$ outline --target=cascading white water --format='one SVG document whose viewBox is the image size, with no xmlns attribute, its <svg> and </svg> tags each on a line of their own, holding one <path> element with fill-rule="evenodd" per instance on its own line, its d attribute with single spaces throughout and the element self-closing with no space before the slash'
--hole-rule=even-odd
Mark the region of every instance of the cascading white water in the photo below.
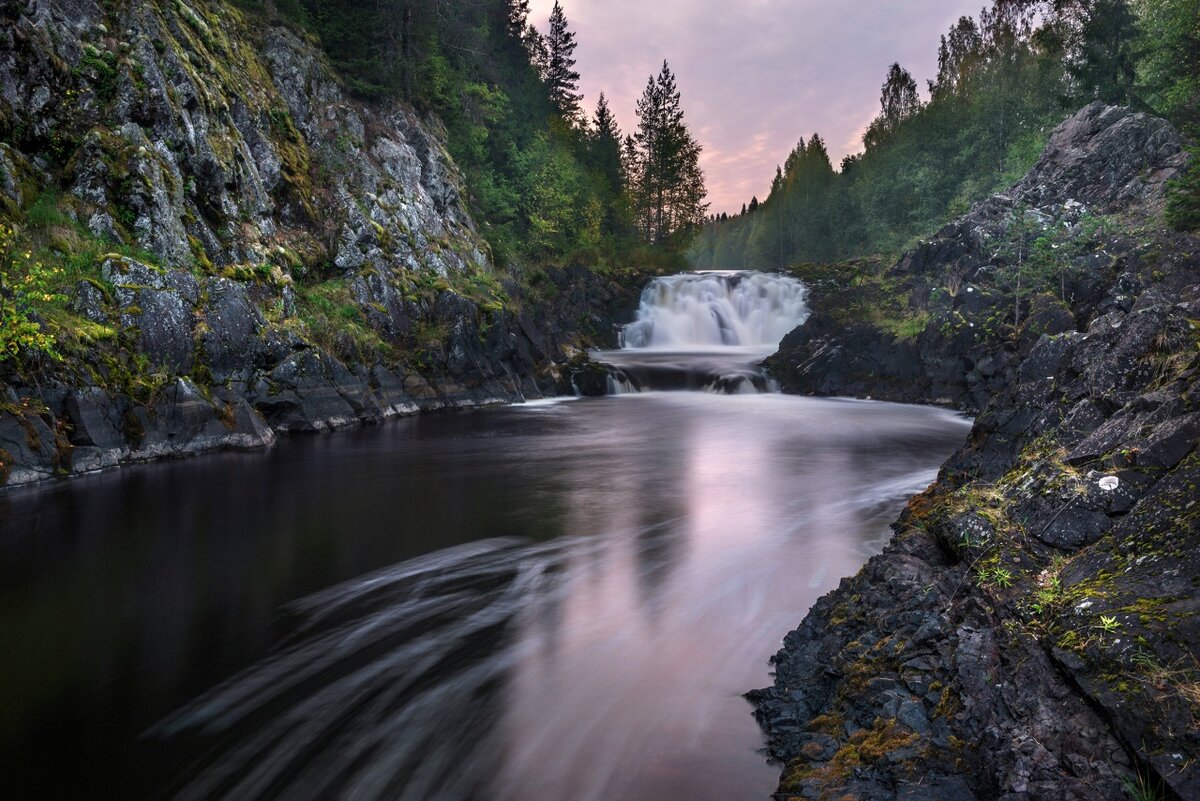
<svg viewBox="0 0 1200 801">
<path fill-rule="evenodd" d="M 615 395 L 649 391 L 698 390 L 728 394 L 778 391 L 759 363 L 777 349 L 782 338 L 808 318 L 807 289 L 801 282 L 783 275 L 743 271 L 714 271 L 670 276 L 653 280 L 643 291 L 635 320 L 621 331 L 619 351 L 592 351 L 593 360 L 607 370 L 607 394 Z"/>
<path fill-rule="evenodd" d="M 648 285 L 642 294 L 636 320 L 624 329 L 621 338 L 622 349 L 706 349 L 725 347 L 775 347 L 786 334 L 807 319 L 806 288 L 801 282 L 783 275 L 752 272 L 706 272 L 657 278 Z"/>
</svg>

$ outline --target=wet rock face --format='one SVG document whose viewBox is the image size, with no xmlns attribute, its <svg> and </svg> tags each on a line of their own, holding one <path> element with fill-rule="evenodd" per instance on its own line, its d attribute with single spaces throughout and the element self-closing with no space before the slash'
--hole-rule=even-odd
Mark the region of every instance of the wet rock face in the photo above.
<svg viewBox="0 0 1200 801">
<path fill-rule="evenodd" d="M 261 358 L 262 345 L 259 338 L 265 321 L 258 309 L 250 299 L 248 291 L 243 284 L 226 279 L 215 279 L 207 283 L 207 300 L 202 310 L 204 329 L 200 339 L 205 361 L 217 381 L 234 374 L 244 374 L 256 366 Z"/>
<path fill-rule="evenodd" d="M 139 262 L 122 259 L 109 259 L 101 267 L 102 276 L 114 287 L 116 299 L 120 309 L 120 326 L 138 331 L 138 348 L 149 360 L 152 367 L 162 368 L 174 373 L 188 373 L 192 367 L 194 346 L 193 323 L 194 310 L 200 296 L 200 284 L 191 274 L 180 271 L 160 272 Z"/>
<path fill-rule="evenodd" d="M 1161 177 L 1175 164 L 1176 139 L 1161 121 L 1093 104 L 1059 129 L 1038 166 L 1013 191 L 1026 201 L 1061 203 L 1068 194 L 1131 216 L 1142 229 L 1138 239 L 1116 223 L 1062 280 L 1079 288 L 1067 311 L 1074 325 L 1043 317 L 1044 331 L 1013 327 L 960 340 L 926 331 L 906 344 L 868 326 L 829 326 L 790 336 L 791 355 L 804 354 L 798 386 L 952 404 L 979 410 L 969 441 L 944 466 L 937 482 L 910 502 L 886 551 L 816 605 L 774 658 L 774 686 L 750 694 L 774 758 L 785 765 L 778 798 L 1114 799 L 1127 798 L 1133 785 L 1164 798 L 1200 798 L 1200 563 L 1200 493 L 1200 355 L 1196 322 L 1200 313 L 1200 241 L 1160 230 L 1145 215 L 1161 204 Z M 910 288 L 957 267 L 934 259 L 980 260 L 968 275 L 977 300 L 945 303 L 969 320 L 999 304 L 1012 314 L 1012 296 L 988 283 L 989 267 L 971 241 L 1001 241 L 987 229 L 1003 202 L 993 198 L 902 259 L 896 270 L 912 277 Z M 934 348 L 943 348 L 937 370 L 929 367 Z"/>
<path fill-rule="evenodd" d="M 70 0 L 17 4 L 0 73 L 6 116 L 22 135 L 5 159 L 36 164 L 45 141 L 56 142 L 55 165 L 80 205 L 79 215 L 94 233 L 143 248 L 171 267 L 188 267 L 199 255 L 214 265 L 277 263 L 285 267 L 298 258 L 311 267 L 328 260 L 342 269 L 430 270 L 441 273 L 491 266 L 464 203 L 463 181 L 441 142 L 436 122 L 421 120 L 408 107 L 366 105 L 346 95 L 315 47 L 285 27 L 257 20 L 219 4 L 135 3 L 120 7 Z"/>
</svg>

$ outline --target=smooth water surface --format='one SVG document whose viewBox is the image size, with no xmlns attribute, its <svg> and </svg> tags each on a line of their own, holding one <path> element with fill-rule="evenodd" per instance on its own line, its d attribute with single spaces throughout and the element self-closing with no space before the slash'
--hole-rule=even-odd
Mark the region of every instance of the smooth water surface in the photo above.
<svg viewBox="0 0 1200 801">
<path fill-rule="evenodd" d="M 769 683 L 767 659 L 815 600 L 879 549 L 905 497 L 923 487 L 967 432 L 966 423 L 943 410 L 760 394 L 651 393 L 413 418 L 349 433 L 288 439 L 268 454 L 228 455 L 147 466 L 0 495 L 0 797 L 482 799 L 532 801 L 765 799 L 778 774 L 757 751 L 763 743 L 741 692 Z"/>
</svg>

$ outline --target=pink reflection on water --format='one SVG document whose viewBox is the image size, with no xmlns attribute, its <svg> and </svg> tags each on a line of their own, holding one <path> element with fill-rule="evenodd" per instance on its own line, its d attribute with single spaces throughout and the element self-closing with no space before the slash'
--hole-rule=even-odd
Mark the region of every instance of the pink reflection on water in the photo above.
<svg viewBox="0 0 1200 801">
<path fill-rule="evenodd" d="M 762 799 L 773 789 L 778 772 L 754 750 L 760 736 L 741 692 L 770 682 L 766 659 L 817 598 L 860 567 L 903 501 L 895 481 L 913 491 L 929 481 L 942 453 L 897 463 L 865 471 L 839 437 L 866 437 L 891 426 L 947 425 L 930 410 L 808 401 L 772 396 L 736 399 L 688 394 L 606 401 L 674 405 L 684 423 L 671 443 L 675 449 L 660 468 L 674 471 L 666 492 L 676 504 L 659 520 L 639 519 L 639 510 L 672 505 L 646 496 L 646 476 L 636 470 L 570 488 L 567 514 L 585 530 L 594 530 L 597 510 L 605 509 L 601 549 L 582 548 L 569 560 L 567 584 L 558 605 L 536 604 L 519 617 L 517 638 L 525 644 L 507 689 L 501 735 L 504 758 L 496 794 L 502 799 L 581 799 Z M 645 429 L 644 454 L 662 453 L 661 430 Z M 880 487 L 890 502 L 880 510 Z"/>
</svg>

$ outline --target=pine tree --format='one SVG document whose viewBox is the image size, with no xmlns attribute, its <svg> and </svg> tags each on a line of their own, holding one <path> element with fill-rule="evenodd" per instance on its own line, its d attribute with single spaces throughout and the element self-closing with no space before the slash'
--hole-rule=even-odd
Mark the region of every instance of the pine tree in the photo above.
<svg viewBox="0 0 1200 801">
<path fill-rule="evenodd" d="M 677 233 L 703 224 L 708 207 L 704 200 L 705 193 L 703 172 L 699 165 L 700 145 L 691 135 L 684 121 L 680 93 L 668 64 L 665 60 L 658 77 L 651 76 L 637 107 L 639 125 L 634 140 L 636 171 L 636 181 L 631 184 L 631 200 L 637 212 L 640 233 L 647 242 L 658 244 L 666 243 Z"/>
<path fill-rule="evenodd" d="M 640 154 L 635 140 L 632 135 L 627 134 L 622 141 L 621 161 L 622 167 L 622 181 L 627 190 L 640 184 L 641 178 L 641 171 Z"/>
<path fill-rule="evenodd" d="M 539 74 L 544 72 L 547 59 L 546 46 L 544 39 L 534 26 L 529 23 L 530 9 L 528 0 L 507 0 L 507 32 L 510 40 L 519 43 L 530 63 Z"/>
<path fill-rule="evenodd" d="M 622 185 L 622 157 L 621 153 L 622 139 L 620 130 L 605 95 L 602 91 L 598 99 L 589 142 L 593 166 L 615 189 Z"/>
<path fill-rule="evenodd" d="M 529 25 L 528 20 L 530 13 L 529 0 L 507 0 L 508 5 L 507 30 L 510 37 L 517 40 L 523 40 Z"/>
<path fill-rule="evenodd" d="M 1138 25 L 1143 33 L 1143 57 L 1138 67 L 1142 85 L 1138 88 L 1145 100 L 1189 135 L 1195 141 L 1200 141 L 1200 23 L 1200 0 L 1140 0 Z M 1192 173 L 1200 172 L 1193 162 Z"/>
<path fill-rule="evenodd" d="M 545 38 L 545 64 L 544 77 L 552 101 L 558 113 L 566 120 L 576 122 L 581 119 L 580 104 L 583 98 L 578 89 L 579 73 L 574 70 L 575 61 L 573 54 L 576 46 L 575 33 L 569 29 L 561 4 L 556 1 L 551 14 L 549 35 Z"/>
</svg>

